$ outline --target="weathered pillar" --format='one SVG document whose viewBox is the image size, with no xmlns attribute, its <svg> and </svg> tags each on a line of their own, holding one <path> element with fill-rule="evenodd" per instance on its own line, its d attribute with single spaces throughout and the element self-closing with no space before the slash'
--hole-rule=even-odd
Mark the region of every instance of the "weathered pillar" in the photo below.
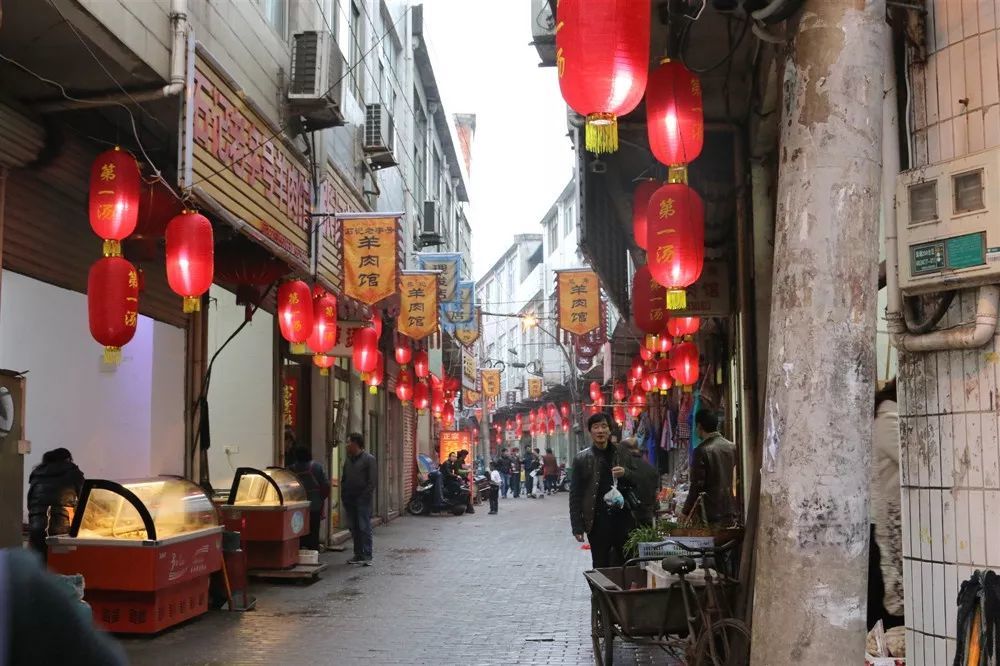
<svg viewBox="0 0 1000 666">
<path fill-rule="evenodd" d="M 855 663 L 864 657 L 869 514 L 869 469 L 874 391 L 883 60 L 884 0 L 805 0 L 788 60 L 779 161 L 774 272 L 763 440 L 760 529 L 758 535 L 753 628 L 753 665 Z"/>
</svg>

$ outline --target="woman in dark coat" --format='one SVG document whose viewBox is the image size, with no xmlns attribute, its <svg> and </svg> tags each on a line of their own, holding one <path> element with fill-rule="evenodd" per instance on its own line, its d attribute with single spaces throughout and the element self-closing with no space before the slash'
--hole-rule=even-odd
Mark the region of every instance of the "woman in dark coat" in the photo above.
<svg viewBox="0 0 1000 666">
<path fill-rule="evenodd" d="M 29 539 L 31 547 L 45 557 L 47 553 L 45 542 L 46 537 L 65 534 L 69 531 L 77 501 L 82 490 L 84 475 L 73 461 L 70 452 L 64 448 L 58 448 L 45 453 L 41 462 L 30 474 L 27 500 L 29 519 Z"/>
</svg>

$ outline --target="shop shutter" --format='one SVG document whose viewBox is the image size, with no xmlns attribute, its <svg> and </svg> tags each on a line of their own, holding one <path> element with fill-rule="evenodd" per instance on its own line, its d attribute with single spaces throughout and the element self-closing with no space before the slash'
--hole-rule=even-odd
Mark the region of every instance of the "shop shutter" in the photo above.
<svg viewBox="0 0 1000 666">
<path fill-rule="evenodd" d="M 416 422 L 417 423 L 416 411 L 412 403 L 403 404 L 403 426 L 402 430 L 403 452 L 403 502 L 408 501 L 413 492 L 415 479 Z"/>
<path fill-rule="evenodd" d="M 52 284 L 85 294 L 89 268 L 101 255 L 102 241 L 93 234 L 87 218 L 89 175 L 92 161 L 100 151 L 70 138 L 64 143 L 55 159 L 43 167 L 12 169 L 8 175 L 4 205 L 3 234 L 3 268 Z M 163 259 L 138 265 L 144 272 L 144 289 L 140 296 L 140 314 L 179 327 L 186 327 L 187 317 L 181 310 L 181 298 L 172 292 L 167 284 Z"/>
</svg>

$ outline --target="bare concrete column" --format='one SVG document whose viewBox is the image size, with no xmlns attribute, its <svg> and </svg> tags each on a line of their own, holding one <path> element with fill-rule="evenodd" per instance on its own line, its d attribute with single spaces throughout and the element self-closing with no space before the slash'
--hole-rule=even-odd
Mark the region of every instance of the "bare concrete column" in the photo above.
<svg viewBox="0 0 1000 666">
<path fill-rule="evenodd" d="M 880 190 L 884 0 L 805 0 L 787 65 L 779 161 L 774 272 L 763 439 L 761 499 L 753 621 L 753 665 L 854 663 L 862 659 L 864 647 L 869 517 L 869 467 L 872 427 Z"/>
</svg>

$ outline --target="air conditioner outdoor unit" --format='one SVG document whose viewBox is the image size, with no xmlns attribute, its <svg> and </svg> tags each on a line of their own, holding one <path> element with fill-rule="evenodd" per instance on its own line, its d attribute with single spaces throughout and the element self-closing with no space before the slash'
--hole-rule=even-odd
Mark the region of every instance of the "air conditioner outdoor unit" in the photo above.
<svg viewBox="0 0 1000 666">
<path fill-rule="evenodd" d="M 440 232 L 440 210 L 437 202 L 432 200 L 424 201 L 420 239 L 419 237 L 421 247 L 438 246 L 442 244 L 444 240 Z"/>
<path fill-rule="evenodd" d="M 896 197 L 899 283 L 903 292 L 910 295 L 1000 282 L 1000 149 L 993 149 L 946 162 L 904 172 L 898 176 Z"/>
<path fill-rule="evenodd" d="M 308 31 L 293 35 L 289 90 L 287 95 L 289 112 L 303 118 L 304 129 L 308 131 L 344 125 L 345 121 L 342 108 L 344 75 L 347 70 L 345 61 L 338 46 L 331 33 L 324 31 Z"/>
<path fill-rule="evenodd" d="M 380 103 L 367 104 L 363 148 L 373 169 L 378 169 L 397 166 L 398 162 L 394 156 L 395 144 L 395 132 L 393 120 L 389 111 Z"/>
</svg>

